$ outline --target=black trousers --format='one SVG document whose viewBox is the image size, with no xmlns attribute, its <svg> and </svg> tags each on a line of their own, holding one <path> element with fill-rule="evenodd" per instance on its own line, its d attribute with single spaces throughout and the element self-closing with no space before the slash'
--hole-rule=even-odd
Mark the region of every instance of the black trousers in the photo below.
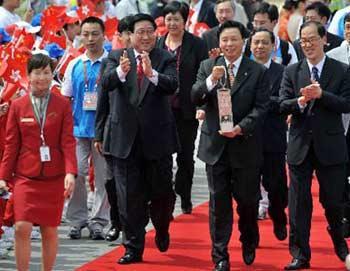
<svg viewBox="0 0 350 271">
<path fill-rule="evenodd" d="M 345 164 L 325 166 L 320 163 L 315 154 L 312 144 L 305 159 L 300 165 L 289 165 L 290 178 L 289 197 L 289 222 L 290 226 L 289 245 L 289 249 L 293 258 L 303 259 L 309 261 L 311 257 L 311 251 L 309 243 L 312 213 L 313 209 L 311 189 L 313 171 L 315 170 L 319 185 L 319 200 L 325 210 L 325 215 L 333 233 L 340 238 L 343 236 L 342 220 L 343 216 L 343 196 L 345 185 Z"/>
<path fill-rule="evenodd" d="M 168 233 L 172 208 L 175 197 L 172 186 L 172 155 L 167 155 L 156 160 L 147 160 L 142 152 L 141 146 L 136 140 L 130 154 L 126 159 L 112 158 L 113 168 L 113 174 L 116 181 L 116 187 L 119 211 L 123 234 L 123 244 L 127 251 L 138 255 L 142 255 L 144 250 L 145 234 L 145 229 L 150 217 L 157 234 L 164 235 Z"/>
<path fill-rule="evenodd" d="M 232 231 L 233 218 L 232 197 L 237 201 L 237 212 L 239 216 L 238 224 L 240 233 L 240 240 L 244 246 L 255 246 L 259 237 L 259 233 L 257 221 L 257 205 L 259 198 L 259 176 L 260 168 L 256 167 L 250 168 L 236 168 L 232 167 L 228 153 L 227 148 L 217 163 L 211 166 L 207 164 L 206 167 L 210 196 L 209 207 L 209 214 L 210 232 L 212 243 L 212 259 L 214 263 L 224 260 L 229 260 L 229 256 L 227 247 L 231 237 Z"/>
<path fill-rule="evenodd" d="M 287 217 L 285 211 L 284 211 L 288 204 L 288 195 L 287 178 L 285 164 L 285 153 L 281 152 L 271 153 L 273 152 L 264 152 L 264 159 L 262 169 L 261 167 L 262 184 L 265 189 L 268 193 L 269 205 L 268 211 L 271 218 L 275 224 L 282 225 L 287 225 Z"/>
<path fill-rule="evenodd" d="M 186 203 L 190 203 L 191 199 L 191 191 L 193 182 L 194 168 L 194 158 L 193 160 L 195 145 L 195 141 L 197 134 L 198 124 L 198 120 L 194 119 L 185 119 L 181 110 L 179 109 L 172 109 L 176 120 L 177 129 L 181 146 L 181 149 L 177 156 L 176 160 L 178 168 L 175 177 L 175 191 Z"/>
<path fill-rule="evenodd" d="M 105 155 L 106 165 L 106 181 L 105 186 L 109 203 L 110 205 L 110 219 L 112 227 L 114 227 L 120 230 L 121 230 L 121 225 L 119 215 L 118 206 L 117 195 L 115 179 L 113 176 L 113 168 L 112 157 L 109 155 Z"/>
</svg>

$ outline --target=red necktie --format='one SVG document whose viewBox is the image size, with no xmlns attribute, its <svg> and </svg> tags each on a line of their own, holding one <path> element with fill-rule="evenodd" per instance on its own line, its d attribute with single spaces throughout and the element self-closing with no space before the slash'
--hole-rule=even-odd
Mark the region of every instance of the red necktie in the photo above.
<svg viewBox="0 0 350 271">
<path fill-rule="evenodd" d="M 141 55 L 138 55 L 137 57 L 138 61 L 137 68 L 137 80 L 138 88 L 141 89 L 141 84 L 144 74 L 143 68 L 142 65 L 142 60 Z"/>
</svg>

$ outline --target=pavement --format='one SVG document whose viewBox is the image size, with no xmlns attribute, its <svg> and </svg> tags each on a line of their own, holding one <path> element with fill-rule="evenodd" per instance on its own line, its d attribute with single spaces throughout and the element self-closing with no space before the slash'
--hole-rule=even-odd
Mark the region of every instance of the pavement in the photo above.
<svg viewBox="0 0 350 271">
<path fill-rule="evenodd" d="M 89 232 L 85 227 L 82 232 L 82 239 L 78 240 L 72 240 L 67 237 L 69 226 L 65 223 L 59 226 L 59 251 L 57 257 L 56 264 L 54 268 L 55 271 L 69 271 L 74 270 L 84 264 L 110 251 L 120 245 L 121 237 L 115 242 L 110 243 L 103 240 L 95 241 L 88 238 Z M 194 207 L 208 200 L 209 198 L 204 164 L 196 158 L 194 180 L 192 191 L 192 201 Z M 32 240 L 32 253 L 30 267 L 30 271 L 41 271 L 41 240 Z M 16 270 L 14 254 L 14 251 L 11 251 L 6 259 L 0 259 L 0 271 L 12 271 Z M 178 197 L 175 209 L 174 216 L 180 215 L 181 213 L 180 201 Z M 150 223 L 147 228 L 148 230 L 152 229 L 152 225 Z"/>
</svg>

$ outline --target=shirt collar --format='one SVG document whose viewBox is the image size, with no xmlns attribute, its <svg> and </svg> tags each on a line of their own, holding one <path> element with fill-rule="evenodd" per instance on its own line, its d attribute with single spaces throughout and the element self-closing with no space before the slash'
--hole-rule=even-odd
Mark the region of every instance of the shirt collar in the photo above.
<svg viewBox="0 0 350 271">
<path fill-rule="evenodd" d="M 103 59 L 108 57 L 108 53 L 105 49 L 101 57 L 94 61 L 91 61 L 91 60 L 88 56 L 86 51 L 82 56 L 82 60 L 83 62 L 90 61 L 94 63 L 98 62 L 102 62 Z"/>
<path fill-rule="evenodd" d="M 272 60 L 271 61 L 271 57 L 265 64 L 264 62 L 264 66 L 268 69 L 270 68 Z"/>
<path fill-rule="evenodd" d="M 319 75 L 319 76 L 321 75 L 324 64 L 325 63 L 326 55 L 324 55 L 324 56 L 320 62 L 315 65 L 311 64 L 307 58 L 307 62 L 309 69 L 311 75 L 312 73 L 312 68 L 315 67 L 318 69 Z"/>
<path fill-rule="evenodd" d="M 238 70 L 239 67 L 242 61 L 242 55 L 240 55 L 240 57 L 236 59 L 237 60 L 233 62 L 234 66 L 234 69 Z M 230 61 L 225 58 L 226 67 L 227 66 L 230 64 Z"/>
</svg>

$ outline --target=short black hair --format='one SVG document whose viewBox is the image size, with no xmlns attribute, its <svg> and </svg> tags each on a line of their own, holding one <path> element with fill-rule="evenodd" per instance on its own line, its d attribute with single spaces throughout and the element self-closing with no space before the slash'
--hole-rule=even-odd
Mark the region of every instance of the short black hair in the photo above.
<svg viewBox="0 0 350 271">
<path fill-rule="evenodd" d="M 328 22 L 331 15 L 331 11 L 330 10 L 324 3 L 320 2 L 314 2 L 306 7 L 305 12 L 305 13 L 310 10 L 315 10 L 320 17 L 326 17 Z"/>
<path fill-rule="evenodd" d="M 129 31 L 131 21 L 133 20 L 133 15 L 127 15 L 129 16 L 125 16 L 121 21 L 120 19 L 117 29 L 118 32 L 121 33 L 125 31 Z"/>
<path fill-rule="evenodd" d="M 3 4 L 3 0 L 0 0 L 0 6 L 4 5 Z"/>
<path fill-rule="evenodd" d="M 96 24 L 100 25 L 101 29 L 104 34 L 105 30 L 105 26 L 103 21 L 99 18 L 92 16 L 85 18 L 81 23 L 81 28 L 82 28 L 84 24 L 90 23 L 92 24 Z"/>
<path fill-rule="evenodd" d="M 170 1 L 163 9 L 163 16 L 165 17 L 168 13 L 174 14 L 177 12 L 179 12 L 185 23 L 186 23 L 189 13 L 189 7 L 187 3 L 183 2 L 175 1 Z"/>
<path fill-rule="evenodd" d="M 279 17 L 279 14 L 278 9 L 276 5 L 270 4 L 265 2 L 261 2 L 255 10 L 253 14 L 253 19 L 256 14 L 268 14 L 269 19 L 272 23 L 272 21 L 277 21 Z"/>
<path fill-rule="evenodd" d="M 326 30 L 325 28 L 321 23 L 313 21 L 307 21 L 309 22 L 304 22 L 301 26 L 299 31 L 299 35 L 301 38 L 301 33 L 303 29 L 309 26 L 314 25 L 317 27 L 317 31 L 320 37 L 323 38 L 326 34 Z"/>
<path fill-rule="evenodd" d="M 29 60 L 27 64 L 27 73 L 29 74 L 35 69 L 43 69 L 47 67 L 49 65 L 52 72 L 54 71 L 54 64 L 52 59 L 48 56 L 44 54 L 40 53 L 36 54 L 33 54 Z"/>
<path fill-rule="evenodd" d="M 267 32 L 269 34 L 270 38 L 270 39 L 273 45 L 275 42 L 275 37 L 274 33 L 265 28 L 256 28 L 258 29 L 253 29 L 253 30 L 250 35 L 250 41 L 251 41 L 253 36 L 257 33 L 262 32 Z"/>
<path fill-rule="evenodd" d="M 134 14 L 133 18 L 130 23 L 129 29 L 133 34 L 134 30 L 135 24 L 141 21 L 149 21 L 152 25 L 155 31 L 157 27 L 157 26 L 152 16 L 148 14 L 143 13 L 139 13 L 135 15 Z"/>
<path fill-rule="evenodd" d="M 350 13 L 347 13 L 344 17 L 344 26 L 346 22 L 350 22 Z"/>
<path fill-rule="evenodd" d="M 229 28 L 237 28 L 239 31 L 243 39 L 247 38 L 249 35 L 247 30 L 242 23 L 235 21 L 229 20 L 220 25 L 218 31 L 217 36 L 219 40 L 220 38 L 220 36 L 224 29 Z"/>
</svg>

